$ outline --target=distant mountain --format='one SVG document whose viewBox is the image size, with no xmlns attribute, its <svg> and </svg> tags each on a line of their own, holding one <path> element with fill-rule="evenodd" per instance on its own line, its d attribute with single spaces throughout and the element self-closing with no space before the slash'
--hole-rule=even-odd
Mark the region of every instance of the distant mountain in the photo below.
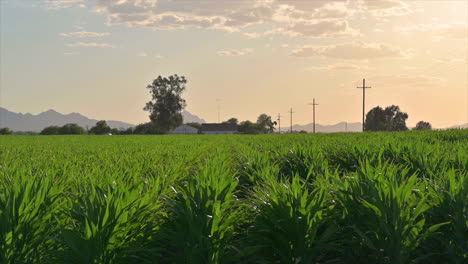
<svg viewBox="0 0 468 264">
<path fill-rule="evenodd" d="M 316 124 L 316 132 L 319 133 L 325 133 L 346 132 L 362 132 L 362 123 L 351 123 L 341 122 L 334 125 L 324 125 Z M 293 131 L 299 131 L 304 130 L 308 132 L 313 132 L 313 123 L 309 123 L 311 124 L 301 125 L 293 125 Z M 289 130 L 289 127 L 284 127 L 281 131 L 285 131 Z"/>
<path fill-rule="evenodd" d="M 88 118 L 78 113 L 62 114 L 54 110 L 48 110 L 37 115 L 16 113 L 0 107 L 0 128 L 7 127 L 14 131 L 28 131 L 39 132 L 44 128 L 50 126 L 62 126 L 68 123 L 75 123 L 84 128 L 88 127 L 90 128 L 95 125 L 98 120 Z M 107 123 L 111 128 L 126 129 L 135 125 L 118 121 L 108 120 Z"/>
<path fill-rule="evenodd" d="M 197 116 L 192 114 L 189 112 L 184 110 L 182 113 L 183 117 L 183 122 L 186 123 L 195 123 L 193 122 L 200 123 L 206 123 L 206 121 Z"/>
<path fill-rule="evenodd" d="M 449 129 L 459 128 L 466 129 L 468 128 L 468 123 L 464 123 L 466 124 L 458 125 L 457 125 L 449 127 Z"/>
</svg>

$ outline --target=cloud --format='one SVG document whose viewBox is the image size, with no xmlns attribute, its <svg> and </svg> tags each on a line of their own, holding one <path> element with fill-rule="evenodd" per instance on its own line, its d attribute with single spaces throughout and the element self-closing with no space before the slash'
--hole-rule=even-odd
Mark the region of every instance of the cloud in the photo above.
<svg viewBox="0 0 468 264">
<path fill-rule="evenodd" d="M 451 38 L 464 39 L 468 38 L 468 29 L 467 25 L 456 25 L 442 31 L 440 34 L 442 35 L 440 36 Z"/>
<path fill-rule="evenodd" d="M 380 17 L 391 16 L 398 16 L 407 15 L 413 13 L 413 12 L 410 8 L 407 3 L 402 0 L 359 0 L 359 6 L 362 11 L 370 12 L 372 15 Z"/>
<path fill-rule="evenodd" d="M 105 43 L 86 42 L 76 42 L 78 43 L 73 43 L 65 44 L 66 46 L 71 47 L 93 47 L 110 48 L 115 48 L 117 47 L 111 44 Z"/>
<path fill-rule="evenodd" d="M 249 39 L 254 39 L 262 37 L 260 36 L 262 35 L 258 33 L 254 33 L 246 32 L 247 33 L 243 33 L 242 35 Z"/>
<path fill-rule="evenodd" d="M 76 32 L 72 32 L 64 33 L 60 33 L 60 36 L 67 37 L 76 37 L 80 38 L 89 37 L 102 37 L 110 35 L 110 33 L 102 33 L 83 31 L 80 31 Z"/>
<path fill-rule="evenodd" d="M 161 55 L 155 55 L 154 58 L 156 59 L 160 59 L 165 58 Z"/>
<path fill-rule="evenodd" d="M 81 53 L 77 52 L 65 52 L 64 55 L 67 56 L 73 56 L 78 55 Z"/>
<path fill-rule="evenodd" d="M 47 9 L 57 9 L 68 8 L 77 5 L 81 7 L 85 1 L 86 0 L 45 0 L 45 5 Z"/>
<path fill-rule="evenodd" d="M 162 30 L 168 30 L 190 28 L 201 28 L 221 30 L 231 32 L 238 31 L 250 25 L 259 24 L 278 23 L 287 26 L 299 24 L 313 24 L 320 20 L 339 19 L 344 20 L 354 12 L 349 6 L 349 0 L 317 0 L 313 1 L 293 0 L 244 0 L 240 1 L 234 0 L 199 0 L 195 1 L 179 0 L 96 0 L 88 5 L 90 9 L 100 13 L 107 14 L 108 25 L 123 24 L 132 27 L 141 27 Z M 245 37 L 259 37 L 254 33 L 245 33 Z"/>
<path fill-rule="evenodd" d="M 386 58 L 403 58 L 409 56 L 409 53 L 388 45 L 384 44 L 357 42 L 326 46 L 305 46 L 292 51 L 291 56 L 302 57 L 325 57 L 337 59 L 350 60 L 362 60 Z"/>
<path fill-rule="evenodd" d="M 337 64 L 335 64 L 323 66 L 318 66 L 310 67 L 307 69 L 312 70 L 324 70 L 328 71 L 343 70 L 357 70 L 361 68 L 361 67 L 355 64 L 339 63 Z"/>
<path fill-rule="evenodd" d="M 354 30 L 350 28 L 347 21 L 343 20 L 317 20 L 310 22 L 299 22 L 291 25 L 285 28 L 280 28 L 269 32 L 266 34 L 283 34 L 291 36 L 316 37 L 318 38 L 325 37 L 353 36 L 359 35 L 358 31 Z"/>
<path fill-rule="evenodd" d="M 148 55 L 148 54 L 144 52 L 140 52 L 135 55 L 138 57 L 147 57 Z"/>
<path fill-rule="evenodd" d="M 254 51 L 250 48 L 245 48 L 241 50 L 229 50 L 219 51 L 217 52 L 219 56 L 243 56 L 248 54 Z"/>
<path fill-rule="evenodd" d="M 453 24 L 433 23 L 428 24 L 420 24 L 404 27 L 395 27 L 394 30 L 395 31 L 405 35 L 408 35 L 415 32 L 426 32 L 430 33 L 434 37 L 440 38 L 443 37 L 447 38 L 464 39 L 468 38 L 468 28 L 466 24 Z"/>
<path fill-rule="evenodd" d="M 439 88 L 444 86 L 446 81 L 443 79 L 431 76 L 420 74 L 422 75 L 389 75 L 371 76 L 370 80 L 375 84 L 378 84 L 379 87 L 386 88 L 407 88 L 409 89 L 414 88 L 418 89 L 429 88 L 433 88 L 437 87 Z"/>
</svg>

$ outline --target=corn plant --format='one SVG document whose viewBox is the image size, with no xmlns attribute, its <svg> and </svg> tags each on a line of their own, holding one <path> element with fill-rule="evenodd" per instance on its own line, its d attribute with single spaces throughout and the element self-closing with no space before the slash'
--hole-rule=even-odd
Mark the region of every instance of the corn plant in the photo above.
<svg viewBox="0 0 468 264">
<path fill-rule="evenodd" d="M 272 178 L 266 179 L 264 183 L 256 187 L 252 196 L 252 200 L 256 215 L 249 232 L 247 239 L 254 249 L 254 258 L 259 258 L 257 262 L 280 263 L 319 263 L 331 257 L 325 254 L 334 245 L 332 240 L 335 228 L 329 218 L 326 205 L 327 195 L 326 190 L 315 189 L 297 175 L 290 180 L 284 180 L 279 182 Z"/>
<path fill-rule="evenodd" d="M 425 213 L 430 207 L 427 201 L 428 194 L 419 188 L 417 175 L 409 175 L 407 169 L 402 169 L 397 166 L 386 164 L 379 168 L 374 168 L 367 164 L 362 164 L 359 171 L 351 176 L 344 179 L 343 186 L 338 195 L 344 214 L 345 226 L 351 234 L 347 239 L 352 243 L 349 247 L 360 261 L 386 263 L 408 263 L 413 257 L 413 253 L 427 237 L 445 223 L 437 223 L 430 226 L 425 225 L 426 220 Z M 357 250 L 362 247 L 362 251 Z"/>
</svg>

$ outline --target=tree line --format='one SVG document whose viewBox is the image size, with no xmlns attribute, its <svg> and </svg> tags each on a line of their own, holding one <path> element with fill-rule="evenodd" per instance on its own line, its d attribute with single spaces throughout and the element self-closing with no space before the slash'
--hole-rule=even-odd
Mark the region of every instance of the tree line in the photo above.
<svg viewBox="0 0 468 264">
<path fill-rule="evenodd" d="M 186 89 L 187 79 L 183 76 L 175 74 L 168 77 L 159 76 L 150 84 L 146 87 L 149 91 L 151 95 L 151 100 L 145 104 L 143 110 L 148 111 L 150 121 L 146 123 L 140 124 L 135 127 L 122 130 L 110 128 L 105 121 L 100 121 L 88 131 L 76 124 L 67 124 L 63 126 L 52 126 L 44 128 L 40 133 L 42 135 L 72 135 L 91 134 L 100 135 L 109 134 L 118 135 L 141 134 L 166 134 L 177 127 L 183 124 L 183 118 L 181 112 L 187 105 L 186 100 L 182 98 L 182 94 Z M 378 106 L 372 109 L 367 113 L 364 128 L 365 131 L 403 131 L 407 130 L 406 121 L 408 118 L 408 114 L 401 111 L 399 106 L 392 105 L 385 108 Z M 238 132 L 245 134 L 267 134 L 274 133 L 277 124 L 268 114 L 261 114 L 255 123 L 248 120 L 240 122 L 237 118 L 232 118 L 222 123 L 235 124 L 237 127 Z M 425 130 L 432 129 L 431 123 L 420 121 L 413 130 Z M 1 128 L 0 134 L 11 134 L 14 132 L 7 128 Z M 200 130 L 202 124 L 196 123 L 186 123 Z"/>
<path fill-rule="evenodd" d="M 76 124 L 67 124 L 63 126 L 50 126 L 43 129 L 39 134 L 42 135 L 81 135 L 85 134 L 104 135 L 111 134 L 115 135 L 122 134 L 126 134 L 129 129 L 120 129 L 110 128 L 104 120 L 100 120 L 91 129 L 87 130 L 80 126 Z"/>
<path fill-rule="evenodd" d="M 400 106 L 392 105 L 383 109 L 382 107 L 378 106 L 372 109 L 366 114 L 366 118 L 364 126 L 364 131 L 405 131 L 409 129 L 406 125 L 406 121 L 409 116 L 407 113 L 400 111 Z M 416 126 L 413 130 L 431 130 L 432 128 L 431 123 L 423 121 L 419 121 Z"/>
</svg>

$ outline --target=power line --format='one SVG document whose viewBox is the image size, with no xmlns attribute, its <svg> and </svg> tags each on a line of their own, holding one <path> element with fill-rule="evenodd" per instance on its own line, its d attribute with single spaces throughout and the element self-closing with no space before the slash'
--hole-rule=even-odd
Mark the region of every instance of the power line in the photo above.
<svg viewBox="0 0 468 264">
<path fill-rule="evenodd" d="M 293 125 L 293 118 L 292 120 L 293 114 L 294 113 L 292 107 L 291 108 L 289 112 L 290 114 L 290 131 L 291 135 L 293 132 L 292 125 L 293 127 L 292 123 Z"/>
<path fill-rule="evenodd" d="M 313 98 L 313 103 L 308 105 L 312 105 L 313 107 L 313 132 L 315 135 L 316 131 L 316 127 L 315 114 L 315 106 L 319 105 L 315 103 L 315 98 Z"/>
<path fill-rule="evenodd" d="M 362 87 L 358 87 L 356 88 L 363 89 L 363 104 L 362 121 L 362 130 L 364 133 L 365 119 L 365 91 L 366 89 L 370 89 L 372 87 L 366 87 L 365 80 L 364 78 L 363 81 L 363 85 Z"/>
</svg>

